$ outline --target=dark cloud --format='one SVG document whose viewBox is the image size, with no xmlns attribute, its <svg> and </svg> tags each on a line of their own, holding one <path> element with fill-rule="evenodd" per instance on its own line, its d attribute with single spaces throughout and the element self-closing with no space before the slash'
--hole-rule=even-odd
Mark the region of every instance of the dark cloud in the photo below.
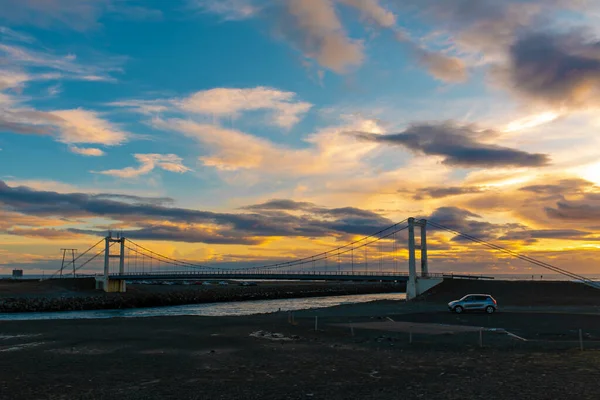
<svg viewBox="0 0 600 400">
<path fill-rule="evenodd" d="M 566 222 L 571 221 L 576 221 L 595 222 L 600 221 L 600 196 L 596 193 L 586 193 L 576 200 L 562 200 L 557 202 L 555 206 L 545 208 L 546 215 L 550 218 L 562 220 Z"/>
<path fill-rule="evenodd" d="M 485 221 L 481 216 L 470 211 L 456 207 L 442 207 L 437 209 L 430 215 L 426 217 L 421 217 L 459 232 L 484 240 L 492 240 L 509 230 L 523 228 L 523 226 L 518 224 L 496 224 Z M 452 241 L 464 241 L 466 240 L 456 235 Z M 432 226 L 428 226 L 427 230 L 438 231 L 438 229 Z"/>
<path fill-rule="evenodd" d="M 518 38 L 510 49 L 510 63 L 508 71 L 508 78 L 514 91 L 530 99 L 559 106 L 576 107 L 587 107 L 600 104 L 600 42 L 595 38 L 586 38 L 580 33 L 561 34 L 541 33 L 529 33 Z"/>
<path fill-rule="evenodd" d="M 534 193 L 538 195 L 538 200 L 562 199 L 566 195 L 573 195 L 583 193 L 583 189 L 588 189 L 594 187 L 594 183 L 581 179 L 565 179 L 552 184 L 534 185 L 523 187 L 519 189 L 521 191 Z"/>
<path fill-rule="evenodd" d="M 270 210 L 248 213 L 218 213 L 153 204 L 148 199 L 110 194 L 60 193 L 45 191 L 38 191 L 25 187 L 10 187 L 0 180 L 0 204 L 6 210 L 29 215 L 67 218 L 78 217 L 100 217 L 146 225 L 148 221 L 177 223 L 182 224 L 203 224 L 220 226 L 216 232 L 224 237 L 241 241 L 237 233 L 245 237 L 290 236 L 315 237 L 336 236 L 347 234 L 369 234 L 394 224 L 392 221 L 373 212 L 350 207 L 329 209 L 318 207 L 305 212 L 300 216 L 290 214 L 284 210 Z M 162 229 L 158 234 L 154 228 L 154 233 L 158 236 L 166 237 L 169 229 Z M 143 231 L 138 234 L 152 235 L 149 225 Z M 201 237 L 198 232 L 186 231 L 193 237 L 197 239 Z M 181 231 L 174 232 L 174 237 L 181 238 Z M 137 204 L 123 200 L 141 200 Z M 295 202 L 287 202 L 288 207 Z"/>
<path fill-rule="evenodd" d="M 258 211 L 265 210 L 286 210 L 291 211 L 313 209 L 318 207 L 314 204 L 309 202 L 299 202 L 287 199 L 273 199 L 264 203 L 242 207 L 241 209 Z"/>
<path fill-rule="evenodd" d="M 101 199 L 129 200 L 136 203 L 161 205 L 168 204 L 172 204 L 175 202 L 173 198 L 167 197 L 146 197 L 131 195 L 122 194 L 106 193 L 94 194 L 92 198 Z"/>
<path fill-rule="evenodd" d="M 69 232 L 69 231 L 52 228 L 35 228 L 31 229 L 19 228 L 12 228 L 12 229 L 3 231 L 1 232 L 6 234 L 20 236 L 40 238 L 52 240 L 60 240 L 71 239 L 77 236 L 76 232 Z"/>
<path fill-rule="evenodd" d="M 36 125 L 0 120 L 0 131 L 17 133 L 20 134 L 48 135 L 52 135 L 53 131 L 47 127 L 43 126 L 36 126 Z"/>
<path fill-rule="evenodd" d="M 442 198 L 459 195 L 466 194 L 480 193 L 484 191 L 484 189 L 479 187 L 467 186 L 465 187 L 428 187 L 420 189 L 414 196 L 414 200 L 421 200 L 425 198 Z"/>
<path fill-rule="evenodd" d="M 223 244 L 257 245 L 265 242 L 264 238 L 245 237 L 242 235 L 236 235 L 230 236 L 227 232 L 223 233 L 192 227 L 185 227 L 162 225 L 155 225 L 138 229 L 126 230 L 122 230 L 121 234 L 126 237 L 133 240 L 142 240 L 171 241 L 192 243 Z M 69 231 L 74 233 L 101 236 L 106 234 L 106 231 L 74 229 L 69 229 Z"/>
<path fill-rule="evenodd" d="M 532 230 L 526 230 L 512 231 L 507 233 L 499 238 L 499 240 L 510 241 L 523 241 L 527 243 L 534 243 L 538 241 L 538 239 L 551 239 L 574 240 L 579 240 L 598 241 L 600 238 L 589 238 L 590 232 L 572 229 L 554 229 Z"/>
<path fill-rule="evenodd" d="M 445 123 L 441 124 L 429 124 L 413 125 L 401 133 L 386 135 L 380 135 L 363 132 L 352 133 L 359 138 L 370 141 L 402 146 L 414 152 L 444 157 L 444 164 L 469 168 L 478 167 L 530 167 L 547 165 L 550 161 L 548 156 L 544 154 L 533 154 L 522 151 L 496 145 L 483 143 L 480 140 L 486 137 L 495 137 L 497 133 L 489 130 L 483 131 L 477 131 L 471 126 L 459 126 L 452 123 Z"/>
</svg>

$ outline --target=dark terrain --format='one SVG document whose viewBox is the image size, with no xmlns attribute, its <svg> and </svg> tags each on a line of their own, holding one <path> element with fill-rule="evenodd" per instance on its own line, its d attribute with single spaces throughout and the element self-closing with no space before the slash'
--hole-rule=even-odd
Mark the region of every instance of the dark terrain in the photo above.
<svg viewBox="0 0 600 400">
<path fill-rule="evenodd" d="M 594 305 L 599 292 L 580 291 L 579 306 L 570 295 L 570 312 L 563 312 L 559 306 L 508 306 L 496 315 L 474 314 L 457 315 L 446 312 L 444 302 L 432 302 L 433 294 L 426 301 L 406 302 L 387 301 L 295 312 L 295 324 L 290 323 L 288 313 L 237 317 L 184 317 L 0 322 L 0 399 L 32 399 L 394 399 L 597 399 L 600 364 L 600 314 Z M 503 334 L 484 331 L 480 348 L 479 332 L 454 333 L 440 335 L 414 334 L 410 344 L 409 333 L 347 328 L 333 324 L 390 321 L 503 328 L 527 340 L 516 339 Z M 454 283 L 438 288 L 437 295 L 453 297 Z M 520 287 L 503 284 L 504 290 L 518 297 Z M 467 292 L 480 292 L 489 289 L 472 282 Z M 583 331 L 584 351 L 579 350 L 578 329 Z M 318 315 L 319 330 L 315 332 L 314 317 Z M 283 337 L 273 337 L 265 331 L 280 333 Z M 521 301 L 529 295 L 521 293 Z"/>
</svg>

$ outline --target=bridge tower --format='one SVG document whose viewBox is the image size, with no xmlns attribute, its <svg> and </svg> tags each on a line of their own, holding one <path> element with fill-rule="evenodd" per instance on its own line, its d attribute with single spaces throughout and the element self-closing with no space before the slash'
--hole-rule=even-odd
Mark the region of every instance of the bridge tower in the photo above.
<svg viewBox="0 0 600 400">
<path fill-rule="evenodd" d="M 415 298 L 437 284 L 441 283 L 443 279 L 439 278 L 433 278 L 429 276 L 427 249 L 427 242 L 426 233 L 427 221 L 423 219 L 417 221 L 412 217 L 408 219 L 408 237 L 409 265 L 409 279 L 407 283 L 407 299 L 410 300 Z M 415 250 L 418 248 L 420 250 L 421 272 L 420 277 L 417 273 L 416 264 L 416 257 Z M 420 227 L 420 244 L 416 247 L 415 240 L 415 226 Z"/>
<path fill-rule="evenodd" d="M 99 278 L 96 278 L 96 288 L 104 290 L 106 292 L 126 292 L 126 284 L 125 280 L 113 279 L 109 279 L 110 258 L 119 258 L 119 274 L 124 274 L 125 246 L 125 237 L 117 235 L 117 239 L 112 237 L 112 232 L 110 232 L 105 238 L 104 267 L 103 276 Z M 120 250 L 118 254 L 111 254 L 111 248 L 114 243 L 119 243 Z"/>
</svg>

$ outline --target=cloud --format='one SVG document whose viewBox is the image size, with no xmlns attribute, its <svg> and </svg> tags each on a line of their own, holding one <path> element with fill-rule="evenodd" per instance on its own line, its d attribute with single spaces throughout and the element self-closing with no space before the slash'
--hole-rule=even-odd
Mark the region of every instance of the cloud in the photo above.
<svg viewBox="0 0 600 400">
<path fill-rule="evenodd" d="M 566 195 L 573 195 L 580 194 L 589 189 L 593 188 L 594 184 L 583 179 L 575 178 L 577 179 L 564 179 L 554 183 L 530 185 L 522 187 L 518 190 L 525 192 L 530 192 L 536 194 L 539 199 L 562 199 Z"/>
<path fill-rule="evenodd" d="M 259 204 L 251 205 L 242 207 L 242 209 L 255 211 L 274 210 L 299 211 L 302 210 L 312 210 L 318 208 L 315 204 L 308 202 L 300 202 L 292 200 L 286 199 L 275 199 Z"/>
<path fill-rule="evenodd" d="M 579 196 L 579 198 L 570 200 L 566 199 L 558 201 L 554 206 L 549 206 L 544 209 L 546 215 L 550 218 L 567 222 L 576 222 L 580 225 L 582 222 L 591 223 L 600 221 L 600 193 L 586 193 Z"/>
<path fill-rule="evenodd" d="M 194 113 L 222 116 L 236 116 L 241 112 L 264 109 L 273 110 L 272 123 L 282 127 L 289 128 L 299 122 L 301 116 L 309 110 L 312 105 L 308 103 L 294 101 L 296 94 L 292 92 L 285 92 L 266 87 L 247 88 L 249 89 L 230 88 L 218 88 L 197 92 L 187 98 L 176 102 L 181 109 Z"/>
<path fill-rule="evenodd" d="M 225 20 L 244 20 L 253 17 L 259 13 L 260 9 L 252 0 L 188 0 L 190 6 L 194 8 L 198 8 L 204 12 L 219 15 Z"/>
<path fill-rule="evenodd" d="M 436 199 L 467 194 L 481 193 L 486 190 L 480 187 L 468 186 L 460 187 L 462 186 L 454 186 L 452 187 L 432 187 L 420 188 L 414 196 L 414 200 L 421 200 L 425 198 L 431 198 Z"/>
<path fill-rule="evenodd" d="M 165 241 L 191 243 L 221 244 L 230 245 L 259 245 L 265 242 L 265 237 L 247 237 L 231 231 L 227 232 L 220 232 L 214 229 L 169 225 L 152 225 L 140 229 L 124 230 L 120 231 L 123 236 L 133 240 L 142 240 Z M 102 235 L 106 232 L 102 230 L 95 230 L 77 229 L 71 228 L 68 232 L 98 236 Z"/>
<path fill-rule="evenodd" d="M 396 17 L 393 12 L 387 10 L 379 4 L 379 0 L 339 0 L 344 4 L 355 8 L 360 11 L 363 18 L 369 21 L 372 21 L 383 27 L 392 28 L 396 26 Z"/>
<path fill-rule="evenodd" d="M 70 144 L 86 143 L 91 144 L 101 144 L 109 146 L 122 144 L 131 138 L 131 134 L 122 130 L 117 126 L 101 118 L 100 114 L 96 112 L 82 109 L 60 110 L 45 112 L 27 108 L 14 107 L 0 110 L 0 124 L 6 131 L 19 134 L 26 134 L 49 135 L 53 136 L 59 141 Z"/>
<path fill-rule="evenodd" d="M 452 229 L 462 233 L 470 235 L 483 240 L 491 240 L 495 239 L 500 235 L 512 230 L 519 228 L 524 228 L 522 225 L 513 223 L 505 224 L 496 224 L 485 221 L 481 216 L 468 210 L 456 207 L 440 207 L 426 217 L 421 217 Z M 455 236 L 452 241 L 465 241 L 461 237 Z M 428 226 L 427 230 L 436 231 L 439 229 Z"/>
<path fill-rule="evenodd" d="M 18 88 L 22 86 L 27 81 L 31 80 L 31 76 L 23 72 L 19 71 L 4 70 L 0 70 L 0 91 L 10 88 Z"/>
<path fill-rule="evenodd" d="M 27 124 L 16 122 L 6 121 L 0 120 L 0 131 L 7 131 L 20 134 L 46 135 L 52 135 L 52 130 L 46 127 Z"/>
<path fill-rule="evenodd" d="M 148 173 L 156 168 L 160 168 L 167 171 L 179 173 L 183 173 L 191 171 L 190 169 L 182 164 L 182 159 L 174 154 L 134 154 L 134 156 L 140 164 L 139 168 L 131 167 L 127 167 L 123 169 L 116 169 L 100 171 L 92 171 L 99 174 L 114 176 L 121 178 L 134 178 Z"/>
<path fill-rule="evenodd" d="M 370 234 L 393 224 L 392 221 L 373 212 L 350 207 L 329 209 L 322 206 L 298 216 L 279 210 L 268 210 L 250 213 L 222 213 L 164 206 L 159 204 L 151 204 L 147 202 L 125 201 L 114 195 L 103 196 L 99 195 L 79 193 L 60 193 L 49 191 L 39 191 L 24 187 L 10 187 L 0 180 L 0 203 L 6 211 L 40 217 L 87 218 L 99 217 L 122 221 L 127 221 L 131 224 L 140 223 L 144 229 L 154 225 L 183 224 L 197 228 L 208 229 L 209 227 L 219 235 L 230 237 L 269 237 L 273 236 L 304 237 L 333 237 L 350 234 Z"/>
<path fill-rule="evenodd" d="M 536 230 L 524 229 L 526 230 L 512 231 L 507 233 L 499 238 L 499 240 L 508 241 L 523 241 L 530 244 L 533 243 L 538 242 L 538 239 L 548 239 L 571 240 L 575 240 L 598 241 L 600 238 L 590 237 L 591 233 L 584 231 L 572 229 L 546 229 Z"/>
<path fill-rule="evenodd" d="M 45 48 L 38 46 L 31 46 L 26 47 L 6 44 L 0 44 L 0 53 L 10 60 L 10 65 L 19 67 L 36 68 L 36 74 L 30 74 L 29 79 L 45 80 L 58 79 L 62 78 L 66 79 L 115 82 L 115 78 L 109 74 L 122 71 L 121 66 L 124 60 L 122 57 L 116 57 L 104 55 L 101 58 L 93 60 L 89 63 L 82 63 L 78 61 L 75 54 L 58 55 Z M 35 47 L 39 48 L 37 51 Z"/>
<path fill-rule="evenodd" d="M 259 172 L 263 175 L 280 175 L 290 177 L 308 176 L 340 173 L 349 174 L 356 170 L 361 170 L 361 164 L 356 162 L 378 146 L 374 145 L 366 145 L 358 140 L 350 140 L 343 132 L 352 129 L 359 129 L 371 132 L 381 132 L 381 128 L 372 120 L 358 120 L 346 126 L 326 128 L 304 139 L 312 146 L 298 149 L 276 144 L 266 139 L 235 130 L 176 118 L 163 120 L 157 118 L 153 119 L 153 128 L 178 132 L 201 143 L 203 151 L 207 153 L 199 158 L 206 166 L 210 166 L 222 171 L 238 171 L 243 170 Z"/>
<path fill-rule="evenodd" d="M 100 25 L 99 20 L 103 15 L 112 14 L 135 19 L 156 19 L 163 15 L 160 11 L 146 8 L 135 3 L 144 4 L 135 0 L 41 0 L 3 0 L 3 5 L 0 9 L 0 20 L 16 24 L 28 24 L 48 29 L 56 26 L 65 27 L 78 31 L 84 31 L 98 28 Z"/>
<path fill-rule="evenodd" d="M 118 127 L 111 123 L 100 118 L 97 112 L 80 109 L 74 109 L 70 110 L 61 110 L 48 112 L 49 114 L 59 118 L 57 125 L 60 132 L 60 140 L 66 143 L 94 143 L 108 145 L 116 145 L 121 144 L 126 141 L 130 136 L 128 133 L 121 131 Z"/>
<path fill-rule="evenodd" d="M 279 127 L 290 128 L 297 124 L 301 119 L 311 108 L 312 104 L 296 100 L 296 93 L 283 91 L 268 87 L 259 86 L 252 88 L 217 88 L 196 92 L 185 98 L 178 98 L 147 100 L 127 100 L 112 102 L 108 106 L 129 108 L 139 113 L 153 115 L 167 113 L 182 113 L 186 115 L 192 115 L 199 114 L 213 118 L 222 117 L 233 117 L 237 118 L 244 113 L 260 110 L 269 112 L 267 122 Z"/>
<path fill-rule="evenodd" d="M 60 229 L 50 228 L 34 228 L 30 229 L 20 228 L 12 228 L 12 229 L 3 231 L 2 233 L 19 236 L 47 239 L 48 240 L 67 240 L 75 238 L 81 236 L 81 235 L 75 232 Z"/>
<path fill-rule="evenodd" d="M 510 47 L 510 62 L 506 74 L 512 90 L 527 99 L 560 108 L 583 108 L 600 105 L 600 46 L 596 38 L 586 38 L 580 33 L 561 34 L 543 33 L 528 33 L 518 38 L 516 42 Z"/>
<path fill-rule="evenodd" d="M 460 126 L 450 123 L 430 124 L 412 125 L 402 133 L 386 135 L 377 135 L 361 132 L 353 132 L 354 136 L 368 141 L 402 146 L 414 152 L 444 157 L 443 164 L 468 168 L 479 167 L 487 167 L 491 168 L 513 166 L 520 167 L 543 166 L 549 164 L 549 156 L 542 154 L 533 154 L 522 151 L 496 145 L 483 143 L 478 141 L 486 136 L 492 137 L 497 135 L 492 131 L 476 131 L 472 126 Z"/>
<path fill-rule="evenodd" d="M 105 152 L 99 149 L 95 148 L 83 148 L 74 146 L 70 146 L 69 149 L 73 153 L 82 155 L 87 156 L 104 156 Z"/>
<path fill-rule="evenodd" d="M 300 49 L 308 57 L 316 60 L 320 65 L 337 73 L 344 73 L 355 67 L 360 66 L 364 60 L 363 45 L 361 41 L 351 39 L 347 34 L 338 17 L 332 0 L 315 0 L 308 2 L 301 0 L 288 0 L 284 6 L 285 10 L 282 15 L 283 21 L 279 26 L 280 34 Z"/>
<path fill-rule="evenodd" d="M 416 53 L 417 60 L 428 69 L 431 75 L 442 81 L 447 82 L 461 83 L 466 81 L 468 77 L 467 67 L 464 61 L 456 57 L 452 57 L 436 52 L 429 51 L 422 48 L 415 48 L 414 52 Z"/>
</svg>

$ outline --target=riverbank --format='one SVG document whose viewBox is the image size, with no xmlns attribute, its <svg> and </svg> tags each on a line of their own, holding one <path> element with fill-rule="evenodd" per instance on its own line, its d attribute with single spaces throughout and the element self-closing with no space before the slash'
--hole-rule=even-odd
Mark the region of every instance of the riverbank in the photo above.
<svg viewBox="0 0 600 400">
<path fill-rule="evenodd" d="M 29 312 L 67 311 L 137 308 L 240 301 L 299 298 L 367 294 L 404 292 L 405 284 L 369 283 L 329 283 L 307 282 L 298 283 L 262 282 L 256 286 L 220 285 L 192 285 L 188 286 L 172 285 L 128 285 L 127 293 L 103 293 L 93 289 L 93 279 L 69 280 L 63 280 L 36 282 L 8 282 L 0 283 L 0 313 Z"/>
<path fill-rule="evenodd" d="M 56 320 L 0 322 L 0 398 L 13 400 L 46 399 L 122 399 L 126 400 L 157 399 L 249 399 L 303 399 L 418 399 L 443 400 L 528 398 L 532 400 L 553 399 L 597 399 L 597 371 L 600 367 L 600 353 L 597 349 L 600 338 L 600 315 L 556 312 L 556 307 L 545 307 L 545 311 L 531 311 L 526 307 L 516 307 L 493 316 L 482 314 L 454 315 L 431 303 L 385 301 L 296 312 L 292 323 L 287 312 L 237 317 L 197 317 L 119 318 L 99 320 Z M 352 330 L 338 324 L 369 323 L 390 320 L 469 327 L 482 326 L 506 329 L 527 341 L 486 330 L 481 347 L 478 332 L 458 332 L 442 335 L 357 329 Z M 578 329 L 583 329 L 585 351 L 581 351 L 576 340 Z"/>
</svg>

